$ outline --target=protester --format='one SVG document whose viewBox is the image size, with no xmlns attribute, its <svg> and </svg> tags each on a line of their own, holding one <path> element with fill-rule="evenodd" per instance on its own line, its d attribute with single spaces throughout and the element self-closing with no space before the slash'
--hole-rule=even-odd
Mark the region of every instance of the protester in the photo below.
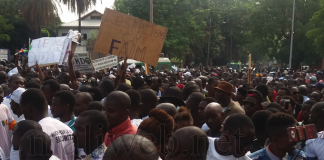
<svg viewBox="0 0 324 160">
<path fill-rule="evenodd" d="M 107 118 L 102 112 L 94 110 L 89 110 L 91 111 L 86 111 L 80 114 L 76 120 L 75 121 L 75 132 L 73 133 L 74 139 L 74 144 L 76 148 L 83 148 L 85 153 L 88 155 L 84 158 L 87 159 L 98 160 L 102 159 L 106 150 L 106 147 L 104 141 L 104 137 L 107 132 L 109 128 L 108 122 Z"/>
<path fill-rule="evenodd" d="M 12 93 L 11 98 L 10 105 L 12 110 L 15 115 L 17 115 L 18 119 L 15 120 L 17 123 L 23 120 L 25 120 L 25 118 L 21 110 L 20 103 L 20 98 L 23 92 L 24 93 L 26 90 L 23 88 L 18 88 Z"/>
<path fill-rule="evenodd" d="M 74 125 L 76 117 L 73 114 L 74 107 L 75 105 L 75 98 L 72 92 L 68 91 L 62 91 L 58 92 L 53 96 L 51 108 L 51 112 L 53 116 L 53 118 L 57 118 L 62 122 L 68 126 L 74 131 L 75 130 Z"/>
<path fill-rule="evenodd" d="M 20 105 L 22 112 L 24 115 L 26 120 L 32 120 L 37 122 L 41 125 L 44 132 L 50 136 L 51 142 L 51 147 L 53 154 L 62 160 L 69 160 L 74 158 L 74 151 L 73 138 L 72 134 L 73 130 L 63 123 L 56 119 L 49 117 L 48 112 L 47 102 L 44 94 L 41 90 L 37 89 L 29 89 L 21 95 Z"/>
<path fill-rule="evenodd" d="M 158 99 L 155 93 L 152 89 L 145 89 L 140 91 L 139 92 L 142 98 L 141 99 L 142 106 L 141 111 L 139 115 L 139 118 L 143 118 L 141 119 L 143 120 L 147 118 L 148 118 L 149 111 L 155 108 L 157 104 L 158 100 Z"/>
<path fill-rule="evenodd" d="M 193 126 L 193 119 L 190 113 L 187 109 L 186 107 L 180 107 L 178 113 L 176 114 L 174 118 L 175 126 L 175 130 L 185 127 L 189 126 Z"/>
<path fill-rule="evenodd" d="M 317 101 L 315 102 L 320 102 L 322 98 L 322 93 L 319 91 L 315 91 L 311 93 L 310 98 L 312 100 Z"/>
<path fill-rule="evenodd" d="M 104 155 L 103 160 L 111 160 L 115 159 L 126 160 L 158 160 L 158 151 L 152 142 L 146 138 L 139 135 L 122 135 L 122 136 L 116 139 L 108 148 Z M 124 147 L 119 147 L 119 145 L 121 145 Z M 125 149 L 128 148 L 129 150 Z"/>
<path fill-rule="evenodd" d="M 233 88 L 231 84 L 227 82 L 223 81 L 221 81 L 217 86 L 215 89 L 216 91 L 215 96 L 216 100 L 222 107 L 223 112 L 225 113 L 225 117 L 229 117 L 228 116 L 233 114 L 238 113 L 244 114 L 245 113 L 243 109 L 238 104 L 231 100 L 231 96 L 233 93 Z"/>
<path fill-rule="evenodd" d="M 90 103 L 88 106 L 87 110 L 95 110 L 103 112 L 103 105 L 100 101 L 97 101 Z"/>
<path fill-rule="evenodd" d="M 201 127 L 203 131 L 205 131 L 209 129 L 205 122 L 204 117 L 204 110 L 207 105 L 213 102 L 217 102 L 216 101 L 215 99 L 211 97 L 206 97 L 208 98 L 205 98 L 199 103 L 198 112 L 199 121 L 202 121 L 203 123 L 202 127 Z"/>
<path fill-rule="evenodd" d="M 10 131 L 12 131 L 14 128 L 16 124 L 16 122 L 13 118 L 10 111 L 5 105 L 1 104 L 0 107 L 0 119 L 1 123 L 0 128 L 0 141 L 1 139 L 0 148 L 3 150 L 4 154 L 5 157 L 2 158 L 7 159 L 9 159 L 10 153 L 11 142 L 10 140 L 11 136 Z"/>
<path fill-rule="evenodd" d="M 52 105 L 52 101 L 53 97 L 56 93 L 60 91 L 60 84 L 55 80 L 48 80 L 44 82 L 41 87 L 42 92 L 45 94 L 47 102 L 50 106 Z"/>
<path fill-rule="evenodd" d="M 193 92 L 188 98 L 186 106 L 190 112 L 192 117 L 194 121 L 194 126 L 201 128 L 204 123 L 204 119 L 203 116 L 199 116 L 198 109 L 199 111 L 199 106 L 200 102 L 204 99 L 204 95 L 203 94 L 198 92 Z"/>
<path fill-rule="evenodd" d="M 163 110 L 167 113 L 173 118 L 174 118 L 177 113 L 177 109 L 173 104 L 169 103 L 161 103 L 155 107 Z"/>
<path fill-rule="evenodd" d="M 218 139 L 213 138 L 209 137 L 209 146 L 207 156 L 207 160 L 219 159 L 221 160 L 229 159 L 227 160 L 234 159 L 249 159 L 245 154 L 249 151 L 251 146 L 255 140 L 254 135 L 255 137 L 255 129 L 253 124 L 250 118 L 243 114 L 233 114 L 229 116 L 224 122 L 221 135 Z"/>
<path fill-rule="evenodd" d="M 216 78 L 216 77 L 212 77 L 208 79 L 208 85 L 207 83 L 206 88 L 208 92 L 205 96 L 207 97 L 211 97 L 214 98 L 215 96 L 215 91 L 216 93 L 215 88 L 219 83 L 220 82 L 219 79 Z"/>
<path fill-rule="evenodd" d="M 247 94 L 247 96 L 245 100 L 243 101 L 244 105 L 244 110 L 246 115 L 251 118 L 254 114 L 256 112 L 263 109 L 262 105 L 261 104 L 263 100 L 261 93 L 256 90 L 249 90 Z"/>
<path fill-rule="evenodd" d="M 207 136 L 211 137 L 216 138 L 220 137 L 221 133 L 220 129 L 221 129 L 222 126 L 221 126 L 224 120 L 225 119 L 224 114 L 222 111 L 222 108 L 218 103 L 212 102 L 208 104 L 204 110 L 204 114 L 205 122 L 210 129 L 209 128 L 206 132 Z"/>
<path fill-rule="evenodd" d="M 105 136 L 105 145 L 108 147 L 115 140 L 120 136 L 124 134 L 136 134 L 137 130 L 137 127 L 132 124 L 129 117 L 130 116 L 129 112 L 131 105 L 131 100 L 127 94 L 123 92 L 119 91 L 112 91 L 106 98 L 103 104 L 105 112 L 105 114 L 108 120 L 109 126 L 109 130 L 107 134 Z M 150 92 L 155 92 L 151 90 L 150 90 Z"/>
<path fill-rule="evenodd" d="M 142 107 L 141 100 L 141 96 L 138 91 L 134 90 L 129 90 L 125 92 L 130 98 L 131 100 L 131 106 L 129 111 L 130 116 L 129 116 L 131 121 L 133 125 L 137 127 L 141 124 L 142 120 L 142 119 L 139 118 L 139 115 Z"/>
<path fill-rule="evenodd" d="M 76 117 L 78 117 L 78 115 L 87 110 L 88 106 L 91 102 L 93 102 L 92 96 L 89 93 L 85 92 L 81 92 L 76 94 L 75 95 L 75 104 L 74 109 L 73 111 Z"/>
<path fill-rule="evenodd" d="M 318 102 L 311 100 L 306 101 L 303 105 L 303 107 L 302 107 L 300 112 L 296 120 L 299 122 L 299 125 L 305 125 L 309 124 L 309 117 L 311 108 Z"/>
<path fill-rule="evenodd" d="M 166 160 L 185 159 L 187 159 L 206 160 L 207 152 L 209 144 L 207 136 L 200 128 L 193 126 L 188 126 L 190 127 L 185 127 L 177 130 L 170 138 L 168 142 L 168 149 L 169 153 L 165 158 Z"/>
</svg>

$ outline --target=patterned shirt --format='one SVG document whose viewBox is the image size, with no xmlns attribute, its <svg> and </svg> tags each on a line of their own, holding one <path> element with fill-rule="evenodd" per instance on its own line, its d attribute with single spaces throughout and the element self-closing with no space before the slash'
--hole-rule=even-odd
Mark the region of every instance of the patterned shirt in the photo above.
<svg viewBox="0 0 324 160">
<path fill-rule="evenodd" d="M 102 160 L 102 159 L 104 156 L 104 154 L 107 148 L 104 143 L 101 145 L 96 149 L 89 155 L 85 156 L 87 157 L 81 160 Z"/>
</svg>

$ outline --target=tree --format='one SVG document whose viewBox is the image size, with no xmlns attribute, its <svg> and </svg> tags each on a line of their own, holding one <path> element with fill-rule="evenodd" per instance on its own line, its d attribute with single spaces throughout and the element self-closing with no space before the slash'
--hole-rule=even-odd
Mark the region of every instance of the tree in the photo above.
<svg viewBox="0 0 324 160">
<path fill-rule="evenodd" d="M 321 0 L 320 3 L 321 8 L 319 11 L 315 12 L 310 21 L 311 21 L 311 23 L 314 27 L 315 28 L 307 32 L 307 37 L 312 39 L 316 47 L 316 51 L 322 56 L 324 56 L 324 45 L 323 47 L 324 41 L 324 28 L 323 24 L 324 18 L 324 0 Z"/>
<path fill-rule="evenodd" d="M 10 33 L 13 29 L 14 28 L 13 25 L 9 24 L 8 23 L 8 19 L 6 19 L 2 16 L 0 14 L 0 42 L 9 42 L 11 39 L 10 34 L 7 33 Z"/>
</svg>

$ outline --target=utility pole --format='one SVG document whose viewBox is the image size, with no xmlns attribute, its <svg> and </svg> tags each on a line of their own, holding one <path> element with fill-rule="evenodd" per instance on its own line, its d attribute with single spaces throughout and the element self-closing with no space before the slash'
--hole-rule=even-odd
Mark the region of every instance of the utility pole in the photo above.
<svg viewBox="0 0 324 160">
<path fill-rule="evenodd" d="M 153 0 L 150 0 L 150 22 L 153 23 Z M 145 63 L 145 71 L 146 75 L 149 75 L 150 71 L 149 72 L 149 67 L 147 63 Z"/>
<path fill-rule="evenodd" d="M 211 30 L 211 23 L 212 19 L 210 17 L 209 31 L 209 35 L 208 48 L 207 62 L 206 65 L 207 63 L 207 67 L 209 67 L 209 58 L 210 48 L 210 44 Z"/>
<path fill-rule="evenodd" d="M 295 15 L 294 17 L 295 13 L 295 0 L 293 0 L 293 9 L 292 22 L 291 37 L 290 53 L 289 63 L 289 67 L 291 70 L 292 66 L 292 55 L 293 45 L 293 41 L 294 27 L 294 21 Z"/>
<path fill-rule="evenodd" d="M 79 16 L 79 22 L 78 31 L 81 35 L 82 37 L 81 30 L 81 14 L 80 10 L 81 6 L 80 8 L 81 3 L 80 5 L 81 1 L 80 3 L 81 0 L 79 0 L 77 1 L 78 5 L 77 4 L 78 9 L 77 9 Z M 81 38 L 79 38 L 79 42 L 81 45 Z"/>
<path fill-rule="evenodd" d="M 233 44 L 232 37 L 233 33 L 232 32 L 232 28 L 231 31 L 231 44 L 230 55 L 230 59 L 232 62 L 232 42 Z"/>
</svg>

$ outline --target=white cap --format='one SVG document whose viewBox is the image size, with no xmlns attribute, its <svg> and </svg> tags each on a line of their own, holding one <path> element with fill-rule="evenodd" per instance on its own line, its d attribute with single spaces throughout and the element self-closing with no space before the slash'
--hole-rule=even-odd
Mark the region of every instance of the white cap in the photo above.
<svg viewBox="0 0 324 160">
<path fill-rule="evenodd" d="M 24 88 L 20 88 L 20 87 L 14 91 L 11 96 L 11 99 L 15 102 L 19 104 L 20 104 L 20 100 L 22 93 L 23 93 L 27 90 Z"/>
</svg>

